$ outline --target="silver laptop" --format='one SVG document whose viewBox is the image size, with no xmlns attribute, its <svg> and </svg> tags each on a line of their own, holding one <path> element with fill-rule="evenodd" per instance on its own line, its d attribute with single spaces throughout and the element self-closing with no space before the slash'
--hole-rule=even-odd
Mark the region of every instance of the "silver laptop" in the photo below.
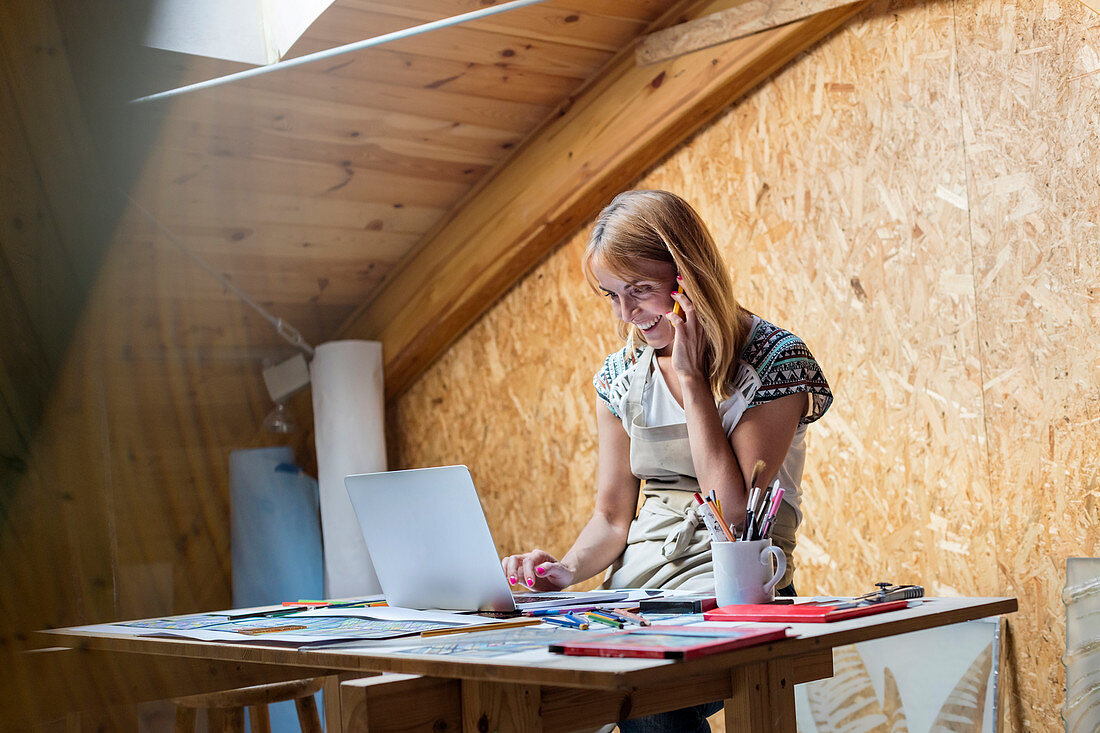
<svg viewBox="0 0 1100 733">
<path fill-rule="evenodd" d="M 473 611 L 515 611 L 517 604 L 527 609 L 583 602 L 615 601 L 627 594 L 609 591 L 601 593 L 523 593 L 513 597 L 470 474 L 465 465 L 349 475 L 344 480 L 386 601 L 391 606 Z"/>
</svg>

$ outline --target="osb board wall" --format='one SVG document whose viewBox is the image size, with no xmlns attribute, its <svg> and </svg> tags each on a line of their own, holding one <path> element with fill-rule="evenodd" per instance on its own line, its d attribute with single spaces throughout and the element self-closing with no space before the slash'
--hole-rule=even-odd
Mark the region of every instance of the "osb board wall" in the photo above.
<svg viewBox="0 0 1100 733">
<path fill-rule="evenodd" d="M 880 2 L 782 72 L 659 164 L 636 185 L 676 190 L 695 204 L 720 240 L 740 297 L 750 309 L 802 335 L 824 365 L 836 393 L 834 408 L 812 431 L 804 483 L 806 520 L 799 534 L 797 585 L 801 593 L 854 593 L 879 580 L 922 583 L 930 594 L 1016 595 L 1021 609 L 1010 621 L 1007 729 L 1059 730 L 1063 680 L 1064 616 L 1060 595 L 1067 555 L 1097 555 L 1100 434 L 1100 117 L 1100 17 L 1078 2 L 981 2 L 961 4 Z M 514 288 L 394 406 L 392 428 L 399 467 L 465 463 L 471 467 L 502 555 L 537 546 L 563 553 L 591 511 L 596 459 L 593 372 L 617 344 L 610 312 L 585 285 L 578 269 L 587 227 Z"/>
</svg>

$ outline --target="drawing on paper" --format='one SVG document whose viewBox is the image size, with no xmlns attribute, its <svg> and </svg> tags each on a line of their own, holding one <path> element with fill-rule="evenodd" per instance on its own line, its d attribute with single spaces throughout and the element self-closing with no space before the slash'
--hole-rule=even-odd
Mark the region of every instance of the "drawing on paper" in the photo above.
<svg viewBox="0 0 1100 733">
<path fill-rule="evenodd" d="M 123 622 L 114 625 L 146 629 L 171 630 L 189 630 L 209 627 L 226 622 L 226 615 L 199 614 L 197 615 L 151 619 Z"/>
<path fill-rule="evenodd" d="M 423 655 L 457 655 L 483 657 L 497 657 L 524 652 L 539 651 L 546 651 L 549 644 L 583 638 L 584 632 L 554 629 L 522 628 L 517 629 L 482 632 L 472 635 L 457 635 L 452 638 L 443 637 L 436 641 L 419 646 L 396 650 L 397 653 Z"/>
</svg>

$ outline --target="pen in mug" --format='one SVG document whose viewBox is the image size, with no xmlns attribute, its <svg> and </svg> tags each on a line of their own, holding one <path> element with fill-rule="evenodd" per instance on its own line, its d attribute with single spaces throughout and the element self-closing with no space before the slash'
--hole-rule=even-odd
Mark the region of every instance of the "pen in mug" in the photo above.
<svg viewBox="0 0 1100 733">
<path fill-rule="evenodd" d="M 776 491 L 766 519 L 761 531 L 761 539 L 765 539 L 769 536 L 771 528 L 780 507 L 783 496 L 785 492 L 783 488 L 779 487 Z"/>
<path fill-rule="evenodd" d="M 759 504 L 754 515 L 754 520 L 751 532 L 751 539 L 756 540 L 762 539 L 761 533 L 770 505 L 770 501 L 767 495 L 768 491 L 762 488 Z"/>
<path fill-rule="evenodd" d="M 735 538 L 733 534 L 728 528 L 720 511 L 714 502 L 708 500 L 707 504 L 716 517 L 718 525 L 726 536 L 727 540 L 731 542 L 735 541 Z"/>
<path fill-rule="evenodd" d="M 756 486 L 749 491 L 749 496 L 746 509 L 746 517 L 744 523 L 744 530 L 742 534 L 742 539 L 746 541 L 752 541 L 752 535 L 754 510 L 759 490 Z"/>
<path fill-rule="evenodd" d="M 717 526 L 717 518 L 709 510 L 709 506 L 703 500 L 700 494 L 696 491 L 694 498 L 697 504 L 701 507 L 699 511 L 707 528 L 711 535 L 713 541 L 722 541 L 724 536 Z"/>
<path fill-rule="evenodd" d="M 768 491 L 763 507 L 768 509 L 762 519 L 760 539 L 764 539 L 763 530 L 763 521 L 766 521 L 767 515 L 771 513 L 773 507 L 778 510 L 778 502 L 775 501 L 775 497 L 780 490 L 779 480 L 778 476 L 772 483 Z"/>
</svg>

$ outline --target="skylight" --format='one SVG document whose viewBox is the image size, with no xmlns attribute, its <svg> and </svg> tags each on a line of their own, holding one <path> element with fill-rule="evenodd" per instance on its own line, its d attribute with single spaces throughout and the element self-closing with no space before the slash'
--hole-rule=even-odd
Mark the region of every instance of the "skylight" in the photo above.
<svg viewBox="0 0 1100 733">
<path fill-rule="evenodd" d="M 277 62 L 317 17 L 331 4 L 333 0 L 157 0 L 152 7 L 144 40 L 145 45 L 155 48 L 258 65 L 264 65 Z"/>
</svg>

